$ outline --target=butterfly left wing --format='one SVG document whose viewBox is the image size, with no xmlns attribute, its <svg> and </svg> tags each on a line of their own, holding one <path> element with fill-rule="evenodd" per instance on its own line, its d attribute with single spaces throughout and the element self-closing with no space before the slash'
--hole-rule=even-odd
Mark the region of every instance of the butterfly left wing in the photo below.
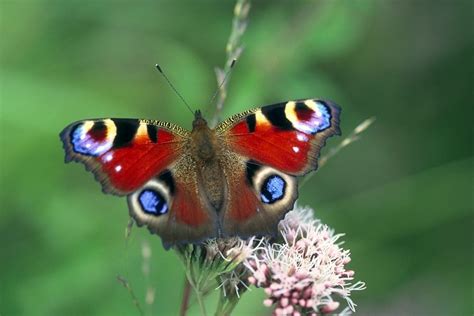
<svg viewBox="0 0 474 316">
<path fill-rule="evenodd" d="M 316 99 L 292 101 L 266 106 L 238 114 L 221 123 L 216 129 L 217 133 L 235 157 L 233 167 L 224 170 L 235 170 L 232 177 L 227 176 L 229 192 L 223 218 L 224 234 L 248 236 L 258 232 L 266 234 L 275 232 L 278 222 L 293 206 L 298 194 L 296 177 L 317 169 L 317 163 L 320 151 L 329 136 L 340 134 L 339 125 L 339 107 L 332 102 Z"/>
<path fill-rule="evenodd" d="M 92 171 L 101 183 L 104 192 L 122 196 L 127 195 L 130 214 L 136 221 L 139 226 L 146 225 L 150 231 L 161 236 L 165 248 L 174 244 L 189 241 L 196 241 L 217 235 L 215 216 L 199 193 L 195 166 L 186 149 L 190 142 L 189 132 L 175 125 L 159 121 L 131 119 L 97 119 L 74 122 L 63 130 L 60 136 L 66 152 L 66 162 L 77 161 L 85 164 L 87 170 Z"/>
</svg>

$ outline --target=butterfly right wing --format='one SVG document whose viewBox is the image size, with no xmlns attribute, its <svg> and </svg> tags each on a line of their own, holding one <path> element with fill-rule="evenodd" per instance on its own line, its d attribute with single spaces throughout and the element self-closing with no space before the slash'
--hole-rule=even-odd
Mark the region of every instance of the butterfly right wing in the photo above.
<svg viewBox="0 0 474 316">
<path fill-rule="evenodd" d="M 301 176 L 316 169 L 320 151 L 328 137 L 339 133 L 339 107 L 331 101 L 317 99 L 302 99 L 269 105 L 235 115 L 218 125 L 215 130 L 234 158 L 225 164 L 225 172 L 233 175 L 227 176 L 228 188 L 227 204 L 222 212 L 224 235 L 235 235 L 244 236 L 274 234 L 280 219 L 293 207 L 298 195 L 296 176 Z"/>
<path fill-rule="evenodd" d="M 269 105 L 235 115 L 220 124 L 216 128 L 217 133 L 222 135 L 233 151 L 267 166 L 270 166 L 293 176 L 301 176 L 316 169 L 320 151 L 329 137 L 340 134 L 339 124 L 340 108 L 332 101 L 317 99 L 302 99 Z"/>
</svg>

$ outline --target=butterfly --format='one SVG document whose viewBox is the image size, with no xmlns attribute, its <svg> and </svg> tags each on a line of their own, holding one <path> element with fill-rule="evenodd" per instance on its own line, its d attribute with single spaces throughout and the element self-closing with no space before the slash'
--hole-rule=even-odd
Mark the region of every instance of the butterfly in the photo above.
<svg viewBox="0 0 474 316">
<path fill-rule="evenodd" d="M 297 177 L 317 169 L 318 157 L 328 137 L 340 133 L 339 124 L 340 108 L 331 101 L 316 99 L 303 99 L 259 107 L 233 116 L 211 129 L 199 110 L 195 112 L 191 132 L 171 123 L 156 120 L 111 118 L 84 120 L 72 123 L 63 130 L 60 135 L 66 154 L 66 162 L 75 161 L 83 163 L 88 171 L 92 171 L 106 193 L 127 197 L 129 212 L 139 226 L 145 225 L 150 231 L 160 236 L 166 248 L 183 243 L 198 243 L 208 238 L 238 236 L 243 237 L 273 235 L 277 232 L 278 223 L 294 205 L 298 195 Z"/>
</svg>

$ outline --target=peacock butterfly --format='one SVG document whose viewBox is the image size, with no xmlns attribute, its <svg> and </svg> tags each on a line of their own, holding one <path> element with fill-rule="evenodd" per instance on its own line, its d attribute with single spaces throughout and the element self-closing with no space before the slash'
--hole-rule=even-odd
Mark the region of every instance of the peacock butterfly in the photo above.
<svg viewBox="0 0 474 316">
<path fill-rule="evenodd" d="M 332 102 L 318 99 L 306 99 L 286 102 L 265 106 L 234 115 L 211 129 L 199 111 L 195 112 L 191 132 L 170 123 L 153 120 L 107 118 L 78 121 L 67 126 L 60 135 L 66 154 L 66 162 L 75 161 L 84 163 L 87 170 L 92 171 L 101 183 L 104 192 L 127 197 L 130 214 L 139 226 L 146 225 L 150 231 L 160 236 L 166 249 L 177 243 L 195 242 L 214 237 L 268 235 L 276 233 L 278 221 L 293 207 L 298 194 L 296 177 L 317 169 L 319 153 L 327 138 L 339 133 L 339 107 Z"/>
</svg>

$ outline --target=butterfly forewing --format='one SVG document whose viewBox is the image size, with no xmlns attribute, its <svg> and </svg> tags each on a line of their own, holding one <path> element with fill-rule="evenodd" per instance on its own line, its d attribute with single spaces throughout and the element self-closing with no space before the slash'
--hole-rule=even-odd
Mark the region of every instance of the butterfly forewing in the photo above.
<svg viewBox="0 0 474 316">
<path fill-rule="evenodd" d="M 188 132 L 177 126 L 156 121 L 133 119 L 96 119 L 76 122 L 71 124 L 62 131 L 61 136 L 66 153 L 66 161 L 78 161 L 84 163 L 87 169 L 93 172 L 101 183 L 105 192 L 120 195 L 125 195 L 134 191 L 140 187 L 152 177 L 175 161 L 180 154 L 187 138 Z"/>
<path fill-rule="evenodd" d="M 217 131 L 223 135 L 230 146 L 235 152 L 252 159 L 264 165 L 268 165 L 286 173 L 299 176 L 316 169 L 320 150 L 324 145 L 327 138 L 336 134 L 340 134 L 339 123 L 340 108 L 332 102 L 316 99 L 290 101 L 266 106 L 230 118 L 217 127 Z"/>
</svg>

